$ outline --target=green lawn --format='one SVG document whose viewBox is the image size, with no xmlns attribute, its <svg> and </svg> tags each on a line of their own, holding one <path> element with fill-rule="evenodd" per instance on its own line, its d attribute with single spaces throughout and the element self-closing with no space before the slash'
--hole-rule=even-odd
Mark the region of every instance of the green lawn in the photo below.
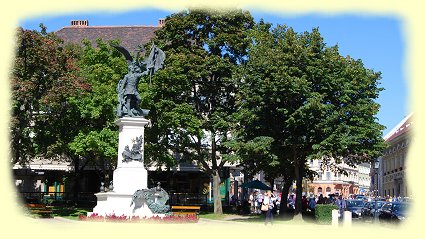
<svg viewBox="0 0 425 239">
<path fill-rule="evenodd" d="M 92 211 L 92 209 L 84 208 L 66 207 L 55 207 L 53 210 L 53 216 L 56 217 L 63 217 L 68 219 L 79 220 L 79 216 L 82 215 L 87 215 L 87 213 Z"/>
<path fill-rule="evenodd" d="M 230 217 L 236 214 L 218 214 L 202 212 L 198 215 L 200 219 L 201 218 L 216 220 L 223 220 L 228 217 Z"/>
<path fill-rule="evenodd" d="M 215 220 L 222 220 L 238 222 L 255 223 L 264 223 L 265 219 L 265 215 L 261 214 L 260 215 L 254 214 L 247 215 L 229 214 L 224 214 L 220 215 L 212 213 L 201 212 L 198 217 L 201 218 Z M 274 215 L 273 222 L 277 224 L 316 224 L 315 220 L 312 217 L 312 215 L 304 215 L 299 217 L 293 218 L 293 215 L 289 215 L 285 217 L 281 217 Z"/>
<path fill-rule="evenodd" d="M 85 208 L 67 207 L 53 207 L 52 210 L 52 214 L 50 214 L 54 217 L 62 217 L 74 220 L 79 220 L 79 216 L 82 215 L 87 215 L 87 212 L 91 212 L 93 210 L 90 208 Z M 31 210 L 27 210 L 25 214 L 26 215 L 28 216 L 37 218 L 42 217 L 42 215 L 37 213 L 32 212 Z"/>
</svg>

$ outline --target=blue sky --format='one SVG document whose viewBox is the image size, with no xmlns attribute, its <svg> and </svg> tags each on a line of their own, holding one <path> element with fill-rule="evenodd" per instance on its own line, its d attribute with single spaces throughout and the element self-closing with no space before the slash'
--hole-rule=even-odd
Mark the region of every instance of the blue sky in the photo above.
<svg viewBox="0 0 425 239">
<path fill-rule="evenodd" d="M 279 14 L 251 11 L 256 21 L 262 18 L 266 21 L 274 24 L 286 24 L 298 32 L 308 31 L 317 26 L 327 45 L 332 46 L 338 44 L 340 52 L 344 56 L 349 55 L 353 58 L 362 60 L 365 67 L 382 73 L 381 86 L 386 89 L 381 92 L 377 102 L 382 106 L 377 116 L 380 123 L 387 127 L 383 132 L 383 136 L 399 123 L 409 113 L 408 98 L 408 89 L 409 85 L 403 68 L 406 58 L 405 54 L 406 48 L 403 33 L 403 21 L 393 16 L 377 16 L 360 14 L 328 15 L 313 14 L 299 15 L 281 13 Z M 49 31 L 56 31 L 65 26 L 69 26 L 71 20 L 88 20 L 90 26 L 120 25 L 157 25 L 160 18 L 164 18 L 172 12 L 154 9 L 144 9 L 135 11 L 115 12 L 109 11 L 67 15 L 53 15 L 36 17 L 29 19 L 21 19 L 20 24 L 23 28 L 39 30 L 38 23 L 43 23 Z"/>
</svg>

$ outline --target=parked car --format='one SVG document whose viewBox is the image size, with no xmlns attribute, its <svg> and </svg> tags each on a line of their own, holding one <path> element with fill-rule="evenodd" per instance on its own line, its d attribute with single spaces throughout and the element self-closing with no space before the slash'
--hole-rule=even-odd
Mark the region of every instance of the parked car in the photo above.
<svg viewBox="0 0 425 239">
<path fill-rule="evenodd" d="M 364 195 L 360 194 L 356 194 L 355 196 L 354 194 L 354 199 L 359 200 L 365 200 L 368 198 Z"/>
<path fill-rule="evenodd" d="M 385 203 L 385 201 L 381 200 L 372 200 L 374 201 L 367 202 L 365 203 L 363 208 L 361 210 L 362 219 L 365 220 L 374 220 L 375 216 L 377 218 L 382 207 Z"/>
<path fill-rule="evenodd" d="M 397 223 L 405 220 L 406 218 L 406 213 L 409 204 L 404 202 L 386 202 L 382 207 L 379 213 L 379 218 L 380 222 L 393 222 Z"/>
<path fill-rule="evenodd" d="M 352 214 L 352 218 L 359 218 L 362 216 L 362 212 L 361 211 L 365 204 L 366 203 L 362 200 L 351 199 L 346 201 L 346 210 L 351 212 Z"/>
</svg>

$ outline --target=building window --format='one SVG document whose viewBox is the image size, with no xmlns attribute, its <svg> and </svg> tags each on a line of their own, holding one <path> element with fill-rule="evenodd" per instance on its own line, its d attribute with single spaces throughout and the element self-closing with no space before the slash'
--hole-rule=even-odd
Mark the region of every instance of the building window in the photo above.
<svg viewBox="0 0 425 239">
<path fill-rule="evenodd" d="M 393 164 L 393 169 L 391 170 L 395 170 L 397 168 L 396 164 L 397 166 L 398 155 L 394 155 L 396 156 L 392 159 L 394 159 Z"/>
<path fill-rule="evenodd" d="M 398 169 L 399 168 L 399 164 L 400 158 L 402 156 L 398 155 L 397 156 L 397 157 L 395 161 L 395 169 Z"/>
<path fill-rule="evenodd" d="M 388 171 L 388 159 L 384 160 L 384 169 L 385 173 L 388 173 L 389 169 Z"/>
<path fill-rule="evenodd" d="M 394 171 L 397 167 L 397 163 L 398 157 L 397 159 L 398 155 L 397 154 L 394 158 L 393 167 L 393 169 Z"/>
</svg>

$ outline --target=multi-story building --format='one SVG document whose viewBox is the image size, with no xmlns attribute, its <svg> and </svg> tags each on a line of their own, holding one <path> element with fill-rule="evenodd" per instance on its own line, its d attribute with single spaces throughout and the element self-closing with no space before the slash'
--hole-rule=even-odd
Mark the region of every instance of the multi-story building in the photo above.
<svg viewBox="0 0 425 239">
<path fill-rule="evenodd" d="M 104 41 L 115 40 L 121 40 L 120 44 L 131 53 L 135 52 L 139 45 L 143 45 L 149 42 L 154 37 L 155 31 L 161 28 L 164 23 L 164 19 L 160 19 L 157 26 L 89 26 L 88 20 L 72 20 L 70 26 L 66 26 L 54 33 L 68 43 L 72 43 L 81 44 L 82 39 L 87 39 L 94 44 L 99 37 Z"/>
<path fill-rule="evenodd" d="M 410 145 L 412 138 L 412 126 L 414 121 L 412 113 L 406 117 L 384 137 L 385 142 L 388 143 L 388 147 L 384 150 L 383 155 L 379 160 L 376 174 L 380 176 L 376 181 L 376 186 L 375 190 L 378 190 L 380 196 L 401 197 L 405 197 L 410 196 L 405 176 L 406 170 L 406 162 L 408 151 L 408 146 Z"/>
<path fill-rule="evenodd" d="M 343 164 L 338 165 L 347 171 L 348 176 L 332 172 L 329 168 L 321 167 L 321 160 L 314 160 L 309 163 L 311 169 L 318 173 L 318 177 L 315 178 L 313 182 L 309 183 L 308 191 L 315 194 L 323 193 L 324 195 L 337 192 L 341 193 L 346 196 L 350 194 L 370 194 L 383 197 L 387 196 L 392 197 L 405 197 L 410 196 L 408 189 L 405 175 L 406 169 L 406 160 L 408 151 L 408 147 L 412 139 L 412 127 L 413 121 L 412 114 L 407 116 L 384 137 L 384 139 L 388 146 L 383 152 L 383 156 L 378 158 L 374 164 L 361 164 L 354 168 Z"/>
<path fill-rule="evenodd" d="M 337 193 L 346 197 L 352 194 L 366 194 L 369 192 L 370 180 L 369 169 L 370 171 L 370 165 L 366 163 L 361 164 L 354 167 L 349 166 L 343 162 L 334 166 L 336 166 L 344 170 L 347 173 L 345 174 L 337 172 L 330 166 L 326 166 L 322 165 L 322 161 L 318 159 L 309 161 L 309 168 L 314 171 L 318 174 L 311 183 L 309 181 L 306 191 L 308 194 L 312 193 L 315 195 L 323 194 L 325 196 L 332 194 Z M 331 161 L 329 165 L 333 165 L 334 161 Z"/>
<path fill-rule="evenodd" d="M 359 193 L 362 194 L 369 194 L 370 192 L 370 186 L 371 178 L 370 174 L 371 170 L 371 164 L 369 163 L 363 163 L 358 165 L 358 177 Z"/>
</svg>

